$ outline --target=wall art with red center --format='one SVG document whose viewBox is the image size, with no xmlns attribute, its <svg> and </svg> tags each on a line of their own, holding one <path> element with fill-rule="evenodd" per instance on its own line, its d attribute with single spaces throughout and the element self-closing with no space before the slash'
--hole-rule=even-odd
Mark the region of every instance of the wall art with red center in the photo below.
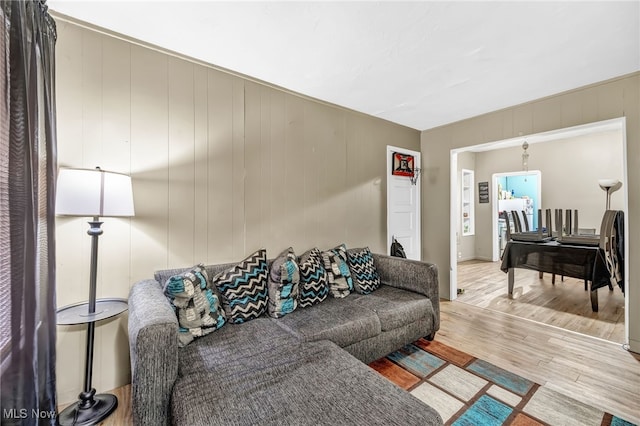
<svg viewBox="0 0 640 426">
<path fill-rule="evenodd" d="M 393 154 L 392 171 L 392 175 L 412 177 L 414 174 L 414 156 L 412 155 L 403 154 L 394 152 Z"/>
</svg>

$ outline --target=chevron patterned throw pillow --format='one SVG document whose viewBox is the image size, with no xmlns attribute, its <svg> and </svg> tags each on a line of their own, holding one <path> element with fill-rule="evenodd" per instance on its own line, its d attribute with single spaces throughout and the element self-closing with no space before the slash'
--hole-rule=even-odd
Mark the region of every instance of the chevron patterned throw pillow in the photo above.
<svg viewBox="0 0 640 426">
<path fill-rule="evenodd" d="M 198 265 L 183 273 L 169 278 L 164 287 L 164 292 L 176 314 L 179 325 L 178 335 L 180 347 L 184 347 L 198 337 L 208 334 L 222 327 L 225 323 L 224 311 L 220 305 L 217 295 L 214 293 L 206 271 L 203 265 Z"/>
<path fill-rule="evenodd" d="M 264 313 L 267 307 L 268 295 L 267 283 L 268 273 L 268 267 L 266 253 L 266 249 L 260 249 L 233 267 L 220 273 L 213 278 L 213 282 L 220 292 L 223 304 L 229 322 L 239 324 L 258 317 Z"/>
<path fill-rule="evenodd" d="M 329 291 L 329 287 L 327 279 L 327 274 L 323 266 L 322 256 L 319 248 L 313 248 L 302 255 L 299 260 L 300 281 L 299 286 L 299 294 L 298 303 L 300 307 L 308 307 L 321 302 L 327 298 Z"/>
<path fill-rule="evenodd" d="M 376 290 L 380 285 L 380 278 L 376 270 L 370 249 L 368 247 L 348 254 L 349 260 L 349 264 L 356 292 L 363 294 L 368 294 Z"/>
</svg>

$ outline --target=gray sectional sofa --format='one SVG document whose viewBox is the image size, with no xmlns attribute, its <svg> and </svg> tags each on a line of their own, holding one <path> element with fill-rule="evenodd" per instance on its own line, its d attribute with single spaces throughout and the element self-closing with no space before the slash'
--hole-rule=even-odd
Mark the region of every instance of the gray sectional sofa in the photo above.
<svg viewBox="0 0 640 426">
<path fill-rule="evenodd" d="M 370 295 L 352 294 L 343 299 L 329 298 L 318 305 L 299 309 L 279 319 L 262 316 L 242 324 L 227 324 L 219 330 L 199 338 L 182 349 L 177 346 L 178 321 L 161 287 L 169 277 L 185 270 L 168 270 L 156 272 L 155 279 L 140 281 L 132 287 L 129 298 L 129 334 L 132 370 L 132 415 L 136 425 L 286 425 L 351 424 L 420 425 L 443 424 L 435 410 L 393 384 L 366 365 L 421 337 L 433 338 L 439 327 L 438 269 L 433 264 L 374 254 L 374 263 L 383 285 Z M 206 266 L 211 277 L 234 264 Z"/>
</svg>

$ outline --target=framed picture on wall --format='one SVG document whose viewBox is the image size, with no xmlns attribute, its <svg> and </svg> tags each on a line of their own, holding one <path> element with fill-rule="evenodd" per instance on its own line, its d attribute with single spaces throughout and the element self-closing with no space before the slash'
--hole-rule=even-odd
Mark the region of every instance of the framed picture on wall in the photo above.
<svg viewBox="0 0 640 426">
<path fill-rule="evenodd" d="M 487 182 L 478 182 L 478 187 L 479 203 L 489 203 L 489 183 Z"/>
<path fill-rule="evenodd" d="M 392 175 L 412 177 L 414 173 L 414 156 L 395 152 L 394 151 L 392 161 Z"/>
</svg>

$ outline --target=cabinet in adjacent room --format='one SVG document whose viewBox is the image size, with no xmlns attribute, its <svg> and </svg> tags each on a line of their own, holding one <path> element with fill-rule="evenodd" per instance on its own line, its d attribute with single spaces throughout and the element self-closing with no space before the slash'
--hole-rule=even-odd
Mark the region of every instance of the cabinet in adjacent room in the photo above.
<svg viewBox="0 0 640 426">
<path fill-rule="evenodd" d="M 461 169 L 461 211 L 462 235 L 465 236 L 474 235 L 475 231 L 474 226 L 475 219 L 474 214 L 474 170 Z"/>
</svg>

